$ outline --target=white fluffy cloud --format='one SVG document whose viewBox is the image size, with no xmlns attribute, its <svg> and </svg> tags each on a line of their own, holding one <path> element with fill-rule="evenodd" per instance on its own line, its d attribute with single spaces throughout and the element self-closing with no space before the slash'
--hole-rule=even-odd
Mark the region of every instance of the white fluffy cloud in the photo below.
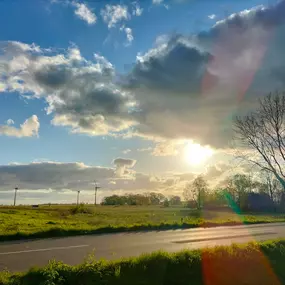
<svg viewBox="0 0 285 285">
<path fill-rule="evenodd" d="M 132 30 L 131 28 L 127 27 L 124 25 L 123 24 L 120 28 L 120 32 L 121 31 L 125 32 L 127 40 L 125 46 L 130 46 L 132 42 L 134 39 L 133 35 Z"/>
<path fill-rule="evenodd" d="M 97 20 L 97 18 L 94 12 L 85 4 L 81 3 L 73 2 L 73 6 L 75 7 L 75 11 L 74 12 L 77 17 L 83 20 L 89 25 L 95 24 Z"/>
<path fill-rule="evenodd" d="M 79 1 L 75 0 L 60 1 L 56 0 L 51 0 L 51 4 L 62 4 L 63 7 L 72 7 L 74 10 L 74 15 L 80 19 L 84 21 L 89 25 L 92 25 L 96 23 L 97 21 L 97 17 L 93 10 L 86 4 L 84 3 L 80 3 Z"/>
<path fill-rule="evenodd" d="M 126 34 L 128 44 L 131 44 L 134 39 L 132 32 L 132 29 L 128 27 L 124 28 L 124 30 Z"/>
<path fill-rule="evenodd" d="M 45 99 L 48 104 L 47 112 L 54 114 L 53 124 L 61 126 L 66 126 L 70 127 L 72 132 L 76 132 L 87 133 L 93 135 L 104 135 L 119 132 L 127 129 L 131 126 L 136 123 L 129 113 L 129 109 L 135 105 L 134 100 L 128 92 L 122 90 L 115 82 L 115 72 L 112 64 L 103 57 L 97 54 L 94 55 L 94 61 L 87 61 L 81 55 L 79 50 L 74 46 L 62 54 L 53 54 L 40 49 L 35 51 L 30 49 L 20 47 L 17 43 L 11 42 L 7 42 L 2 44 L 5 53 L 0 59 L 0 84 L 2 83 L 3 91 L 9 92 L 16 91 L 26 96 L 32 96 Z"/>
<path fill-rule="evenodd" d="M 122 21 L 123 20 L 128 20 L 129 18 L 128 7 L 124 5 L 113 5 L 107 4 L 104 9 L 101 10 L 101 15 L 104 21 L 108 26 L 108 28 L 112 28 L 116 26 L 116 24 Z"/>
<path fill-rule="evenodd" d="M 143 12 L 143 8 L 141 8 L 138 2 L 134 2 L 136 3 L 133 3 L 133 7 L 132 14 L 135 16 L 141 16 Z"/>
<path fill-rule="evenodd" d="M 216 15 L 214 14 L 212 14 L 208 16 L 209 19 L 214 20 L 216 17 Z"/>
<path fill-rule="evenodd" d="M 25 122 L 19 126 L 21 127 L 17 128 L 10 125 L 15 123 L 14 122 L 11 118 L 7 121 L 7 125 L 0 125 L 0 135 L 10 136 L 19 138 L 26 137 L 38 136 L 40 125 L 38 118 L 35 114 L 33 116 L 24 121 Z"/>
</svg>

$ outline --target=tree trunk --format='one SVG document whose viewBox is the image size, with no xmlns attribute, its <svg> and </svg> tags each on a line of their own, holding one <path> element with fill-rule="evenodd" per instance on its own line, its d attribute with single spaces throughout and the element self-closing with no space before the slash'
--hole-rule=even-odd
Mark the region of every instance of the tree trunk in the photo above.
<svg viewBox="0 0 285 285">
<path fill-rule="evenodd" d="M 285 179 L 283 179 L 280 175 L 279 176 L 277 172 L 274 172 L 274 174 L 275 176 L 282 186 L 285 191 Z"/>
</svg>

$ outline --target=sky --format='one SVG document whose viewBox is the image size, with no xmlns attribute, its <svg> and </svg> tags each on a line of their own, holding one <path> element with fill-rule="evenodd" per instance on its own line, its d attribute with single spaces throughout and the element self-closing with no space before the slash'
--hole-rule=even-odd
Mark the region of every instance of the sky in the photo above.
<svg viewBox="0 0 285 285">
<path fill-rule="evenodd" d="M 232 118 L 238 114 L 243 114 L 255 108 L 259 99 L 271 91 L 284 89 L 285 63 L 283 52 L 285 46 L 284 25 L 285 1 L 241 0 L 143 0 L 139 1 L 61 0 L 1 0 L 0 8 L 0 204 L 11 204 L 13 200 L 13 188 L 19 187 L 19 204 L 56 202 L 61 203 L 75 202 L 77 190 L 81 190 L 81 200 L 88 203 L 92 198 L 95 179 L 100 185 L 99 200 L 106 195 L 158 191 L 168 195 L 181 195 L 185 185 L 201 172 L 215 186 L 233 171 L 232 164 Z"/>
</svg>

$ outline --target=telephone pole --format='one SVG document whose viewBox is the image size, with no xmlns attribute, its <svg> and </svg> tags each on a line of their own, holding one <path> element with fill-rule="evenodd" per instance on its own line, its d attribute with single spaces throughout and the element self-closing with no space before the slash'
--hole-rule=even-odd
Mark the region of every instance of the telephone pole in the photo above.
<svg viewBox="0 0 285 285">
<path fill-rule="evenodd" d="M 96 181 L 94 181 L 95 189 L 95 194 L 94 192 L 95 195 L 95 199 L 94 204 L 96 207 L 97 203 L 97 192 L 99 188 L 102 188 L 98 186 Z"/>
<path fill-rule="evenodd" d="M 16 201 L 17 195 L 18 187 L 15 187 L 14 200 L 14 206 L 16 206 Z"/>
<path fill-rule="evenodd" d="M 80 190 L 78 190 L 77 193 L 77 205 L 79 205 L 79 200 Z"/>
</svg>

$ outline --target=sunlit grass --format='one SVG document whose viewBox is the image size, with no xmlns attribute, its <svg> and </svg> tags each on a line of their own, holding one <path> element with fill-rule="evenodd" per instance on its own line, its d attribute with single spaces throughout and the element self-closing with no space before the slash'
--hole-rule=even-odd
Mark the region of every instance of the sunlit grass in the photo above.
<svg viewBox="0 0 285 285">
<path fill-rule="evenodd" d="M 6 240 L 24 238 L 46 237 L 94 233 L 143 230 L 156 230 L 224 225 L 248 224 L 278 222 L 285 222 L 285 215 L 279 214 L 273 215 L 258 214 L 238 215 L 229 211 L 205 211 L 201 212 L 182 207 L 174 207 L 166 208 L 158 206 L 122 206 L 118 207 L 106 206 L 86 206 L 82 211 L 74 210 L 74 206 L 41 206 L 40 208 L 22 207 L 0 207 L 0 240 Z"/>
</svg>

